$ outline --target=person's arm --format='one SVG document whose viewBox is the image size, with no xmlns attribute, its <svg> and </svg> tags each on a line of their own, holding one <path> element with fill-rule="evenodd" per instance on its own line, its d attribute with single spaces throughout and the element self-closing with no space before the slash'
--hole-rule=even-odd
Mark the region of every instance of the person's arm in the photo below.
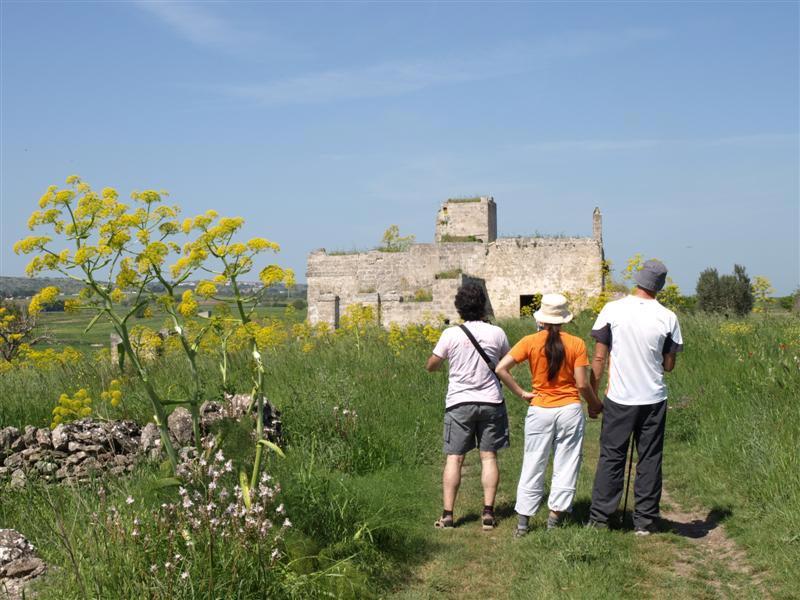
<svg viewBox="0 0 800 600">
<path fill-rule="evenodd" d="M 442 333 L 426 363 L 425 367 L 428 372 L 433 372 L 440 369 L 449 356 L 451 338 L 450 329 L 445 329 Z"/>
<path fill-rule="evenodd" d="M 428 372 L 432 372 L 436 371 L 441 368 L 445 360 L 435 354 L 431 354 L 431 355 L 427 360 L 425 367 Z"/>
<path fill-rule="evenodd" d="M 666 337 L 663 350 L 663 359 L 662 364 L 664 372 L 670 372 L 674 369 L 676 361 L 677 353 L 683 350 L 683 341 L 680 326 L 677 317 L 672 316 L 674 320 L 670 332 Z"/>
<path fill-rule="evenodd" d="M 518 364 L 514 357 L 509 353 L 504 356 L 496 367 L 495 372 L 500 379 L 512 392 L 523 400 L 530 401 L 534 396 L 531 392 L 527 392 L 519 385 L 511 374 L 509 370 Z"/>
<path fill-rule="evenodd" d="M 599 386 L 604 373 L 609 351 L 609 346 L 599 341 L 595 343 L 595 349 L 591 365 L 591 384 L 596 396 L 599 396 Z"/>
<path fill-rule="evenodd" d="M 574 374 L 577 387 L 581 395 L 588 404 L 588 410 L 590 418 L 596 418 L 603 409 L 603 404 L 598 398 L 589 376 L 588 377 L 585 366 L 579 366 L 575 368 Z"/>
<path fill-rule="evenodd" d="M 612 343 L 612 328 L 613 312 L 612 307 L 616 303 L 609 303 L 604 306 L 600 312 L 592 328 L 590 335 L 595 341 L 595 349 L 591 365 L 591 384 L 597 396 L 599 396 L 599 388 L 605 369 Z"/>
</svg>

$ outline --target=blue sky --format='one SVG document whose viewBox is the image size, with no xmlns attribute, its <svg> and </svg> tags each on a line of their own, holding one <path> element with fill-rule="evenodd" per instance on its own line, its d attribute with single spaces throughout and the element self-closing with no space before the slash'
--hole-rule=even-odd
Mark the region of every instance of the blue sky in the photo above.
<svg viewBox="0 0 800 600">
<path fill-rule="evenodd" d="M 212 208 L 247 219 L 247 235 L 263 235 L 282 244 L 281 262 L 304 274 L 306 253 L 315 248 L 348 249 L 375 246 L 390 223 L 431 242 L 437 206 L 447 197 L 490 193 L 497 200 L 499 235 L 543 233 L 590 235 L 593 206 L 604 211 L 606 254 L 620 269 L 635 252 L 662 258 L 685 293 L 692 293 L 699 271 L 712 265 L 727 273 L 738 262 L 752 275 L 768 275 L 779 293 L 790 293 L 800 282 L 799 16 L 797 3 L 285 3 L 2 2 L 2 181 L 0 185 L 0 275 L 21 275 L 26 260 L 10 251 L 43 189 L 75 172 L 97 187 L 168 189 L 187 214 Z"/>
</svg>

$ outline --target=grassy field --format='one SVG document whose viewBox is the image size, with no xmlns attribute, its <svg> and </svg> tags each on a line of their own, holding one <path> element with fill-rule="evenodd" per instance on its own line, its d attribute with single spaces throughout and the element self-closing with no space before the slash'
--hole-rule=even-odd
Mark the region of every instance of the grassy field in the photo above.
<svg viewBox="0 0 800 600">
<path fill-rule="evenodd" d="M 111 325 L 103 320 L 98 321 L 88 333 L 84 333 L 87 323 L 86 313 L 74 312 L 43 312 L 39 318 L 39 329 L 52 337 L 52 347 L 70 346 L 83 350 L 94 347 L 108 347 L 112 330 Z M 161 311 L 156 311 L 152 317 L 132 319 L 132 325 L 146 327 L 157 331 L 161 329 L 170 327 L 166 314 Z M 286 311 L 284 307 L 259 307 L 256 314 L 262 318 L 284 319 Z M 299 322 L 304 320 L 306 311 L 302 310 L 293 311 L 292 320 Z M 212 305 L 203 305 L 200 310 L 214 310 Z"/>
<path fill-rule="evenodd" d="M 290 597 L 497 598 L 642 598 L 797 597 L 796 578 L 800 562 L 800 467 L 800 412 L 795 404 L 800 390 L 800 319 L 786 316 L 752 317 L 739 323 L 699 315 L 682 318 L 686 348 L 669 380 L 671 409 L 668 416 L 665 473 L 670 505 L 713 513 L 743 554 L 708 551 L 686 536 L 671 532 L 639 540 L 626 530 L 603 532 L 584 529 L 596 456 L 600 422 L 590 420 L 573 520 L 565 527 L 549 534 L 543 530 L 544 512 L 535 517 L 536 530 L 522 540 L 512 540 L 514 491 L 520 465 L 524 404 L 508 396 L 513 446 L 501 455 L 502 478 L 497 505 L 501 525 L 488 535 L 479 530 L 480 488 L 477 457 L 469 455 L 456 514 L 458 528 L 439 532 L 430 526 L 440 510 L 441 422 L 447 373 L 427 374 L 422 367 L 431 346 L 414 342 L 397 355 L 376 332 L 356 340 L 347 335 L 321 343 L 310 353 L 291 343 L 267 356 L 269 397 L 283 411 L 287 459 L 270 458 L 269 470 L 282 485 L 281 499 L 293 523 L 279 565 L 265 571 L 263 559 L 224 545 L 233 561 L 209 563 L 201 551 L 188 569 L 186 582 L 174 572 L 175 585 L 167 591 L 168 576 L 152 577 L 146 568 L 154 555 L 164 562 L 168 557 L 125 537 L 110 546 L 91 525 L 93 515 L 113 503 L 131 523 L 134 509 L 146 512 L 174 499 L 175 491 L 158 488 L 159 465 L 145 463 L 131 478 L 108 480 L 77 489 L 30 485 L 24 490 L 3 490 L 0 500 L 0 527 L 16 527 L 34 542 L 47 562 L 60 566 L 41 588 L 42 598 L 120 597 L 231 598 Z M 97 393 L 113 374 L 111 365 L 89 361 L 45 371 L 17 370 L 0 376 L 0 425 L 46 425 L 59 392 L 85 387 Z M 137 381 L 125 380 L 125 403 L 108 416 L 148 420 L 150 412 Z M 223 433 L 226 454 L 245 464 L 252 450 L 244 427 L 229 426 Z M 159 363 L 155 379 L 160 386 L 170 386 L 187 372 L 182 361 L 167 355 Z M 212 359 L 201 362 L 209 398 L 219 396 Z M 530 330 L 530 321 L 503 322 L 512 343 Z M 246 370 L 234 364 L 234 382 L 240 390 L 250 389 Z M 591 321 L 585 316 L 569 327 L 586 338 Z M 341 417 L 345 408 L 357 416 Z"/>
</svg>

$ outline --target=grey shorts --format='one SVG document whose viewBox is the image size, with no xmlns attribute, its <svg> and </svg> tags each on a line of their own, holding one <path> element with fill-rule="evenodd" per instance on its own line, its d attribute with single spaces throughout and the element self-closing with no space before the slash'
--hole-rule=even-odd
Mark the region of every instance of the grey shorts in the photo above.
<svg viewBox="0 0 800 600">
<path fill-rule="evenodd" d="M 451 455 L 462 455 L 477 447 L 482 451 L 496 451 L 509 447 L 510 443 L 508 418 L 505 404 L 494 404 L 464 403 L 453 407 L 447 410 L 444 417 L 444 453 Z"/>
</svg>

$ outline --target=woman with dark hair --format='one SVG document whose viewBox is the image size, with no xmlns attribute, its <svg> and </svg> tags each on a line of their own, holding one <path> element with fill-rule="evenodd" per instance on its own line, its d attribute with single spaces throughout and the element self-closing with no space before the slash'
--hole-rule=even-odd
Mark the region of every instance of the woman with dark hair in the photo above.
<svg viewBox="0 0 800 600">
<path fill-rule="evenodd" d="M 551 447 L 554 451 L 552 480 L 548 504 L 550 511 L 547 523 L 547 529 L 557 527 L 564 513 L 570 511 L 573 503 L 581 460 L 584 429 L 584 419 L 580 398 L 581 394 L 588 403 L 590 417 L 595 418 L 602 408 L 585 369 L 589 366 L 585 342 L 579 338 L 562 331 L 560 326 L 572 320 L 573 315 L 569 312 L 566 298 L 560 294 L 547 294 L 542 297 L 541 308 L 533 314 L 542 330 L 520 340 L 498 364 L 496 373 L 514 394 L 530 403 L 525 423 L 525 440 L 523 464 L 518 487 L 515 511 L 519 514 L 515 537 L 527 534 L 529 518 L 538 510 L 544 495 L 544 478 Z M 529 362 L 533 392 L 526 392 L 515 380 L 508 369 L 524 361 Z"/>
</svg>

